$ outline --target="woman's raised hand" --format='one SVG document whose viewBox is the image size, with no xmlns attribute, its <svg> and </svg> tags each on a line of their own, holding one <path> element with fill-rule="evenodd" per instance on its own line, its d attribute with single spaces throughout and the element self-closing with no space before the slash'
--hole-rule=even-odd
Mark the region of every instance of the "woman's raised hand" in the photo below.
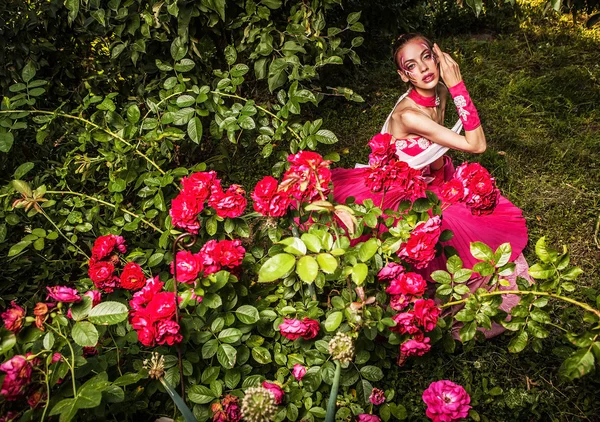
<svg viewBox="0 0 600 422">
<path fill-rule="evenodd" d="M 462 77 L 460 71 L 459 66 L 452 58 L 449 54 L 442 52 L 438 45 L 434 43 L 433 50 L 437 57 L 440 64 L 440 70 L 441 76 L 448 89 L 456 85 L 462 81 Z"/>
</svg>

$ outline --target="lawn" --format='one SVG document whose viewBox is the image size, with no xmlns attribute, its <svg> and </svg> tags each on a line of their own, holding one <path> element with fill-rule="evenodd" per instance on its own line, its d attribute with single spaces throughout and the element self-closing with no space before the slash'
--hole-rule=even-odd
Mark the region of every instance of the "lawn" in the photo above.
<svg viewBox="0 0 600 422">
<path fill-rule="evenodd" d="M 503 194 L 523 210 L 529 230 L 530 240 L 525 255 L 530 260 L 534 258 L 533 245 L 543 235 L 556 247 L 568 246 L 573 262 L 585 270 L 573 295 L 595 302 L 600 286 L 600 240 L 597 235 L 600 215 L 600 107 L 600 25 L 590 31 L 581 21 L 573 22 L 571 17 L 543 16 L 540 6 L 520 5 L 518 16 L 510 27 L 515 31 L 490 31 L 435 38 L 441 47 L 458 59 L 465 82 L 479 111 L 488 141 L 488 149 L 481 157 L 452 152 L 453 162 L 480 161 L 496 177 Z M 403 396 L 410 421 L 422 418 L 422 405 L 416 391 L 421 391 L 436 377 L 452 379 L 470 387 L 476 410 L 482 420 L 538 420 L 543 421 L 600 420 L 600 401 L 594 393 L 600 384 L 598 376 L 594 374 L 577 383 L 561 384 L 556 373 L 566 347 L 562 340 L 546 339 L 540 354 L 530 351 L 516 357 L 506 351 L 507 339 L 501 336 L 450 356 L 432 354 L 418 363 L 390 372 L 390 386 L 396 389 L 396 397 Z M 358 104 L 329 100 L 319 110 L 320 115 L 341 140 L 333 147 L 342 157 L 338 165 L 353 166 L 355 162 L 366 162 L 368 154 L 366 143 L 380 128 L 399 95 L 405 90 L 385 47 L 376 52 L 370 51 L 360 68 L 344 75 L 341 85 L 352 86 L 366 101 Z M 555 323 L 576 324 L 578 320 L 557 305 L 554 310 Z M 454 122 L 456 113 L 448 108 L 446 126 Z"/>
</svg>

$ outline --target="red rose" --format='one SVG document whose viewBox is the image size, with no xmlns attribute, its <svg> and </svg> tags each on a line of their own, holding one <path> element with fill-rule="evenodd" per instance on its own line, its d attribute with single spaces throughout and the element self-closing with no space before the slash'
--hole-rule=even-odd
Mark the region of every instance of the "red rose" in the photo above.
<svg viewBox="0 0 600 422">
<path fill-rule="evenodd" d="M 439 239 L 441 232 L 441 221 L 439 216 L 435 216 L 424 222 L 420 222 L 413 230 L 408 241 L 402 244 L 398 254 L 399 256 L 419 269 L 424 268 L 435 258 L 435 246 Z"/>
<path fill-rule="evenodd" d="M 401 313 L 394 315 L 393 319 L 396 323 L 396 326 L 390 328 L 391 331 L 398 332 L 402 334 L 414 334 L 420 332 L 419 328 L 415 324 L 415 315 L 410 310 L 409 312 Z"/>
<path fill-rule="evenodd" d="M 370 166 L 381 166 L 396 158 L 395 153 L 395 146 L 393 142 L 393 138 L 391 134 L 383 134 L 379 133 L 370 140 L 368 144 L 371 149 L 371 153 L 369 156 L 369 162 Z"/>
<path fill-rule="evenodd" d="M 452 204 L 462 201 L 467 195 L 468 191 L 459 180 L 453 179 L 444 184 L 441 189 L 440 194 L 442 202 Z"/>
<path fill-rule="evenodd" d="M 331 181 L 331 172 L 329 168 L 331 161 L 322 159 L 321 155 L 308 151 L 301 151 L 294 155 L 288 155 L 288 161 L 292 164 L 284 176 L 281 184 L 279 190 L 290 194 L 300 201 L 310 201 L 319 196 L 319 191 L 323 195 L 327 195 L 329 191 L 329 185 Z"/>
<path fill-rule="evenodd" d="M 404 267 L 396 262 L 391 262 L 381 269 L 377 275 L 377 276 L 381 282 L 393 279 L 404 272 Z"/>
<path fill-rule="evenodd" d="M 124 267 L 120 279 L 120 283 L 122 288 L 133 291 L 141 289 L 146 284 L 146 278 L 140 265 L 134 262 L 128 262 Z"/>
<path fill-rule="evenodd" d="M 267 176 L 258 182 L 251 196 L 253 200 L 253 206 L 254 210 L 266 216 L 279 217 L 285 215 L 291 203 L 291 199 L 287 192 L 279 192 L 278 187 L 277 180 L 270 176 Z"/>
<path fill-rule="evenodd" d="M 239 185 L 233 184 L 228 188 L 226 192 L 221 191 L 220 189 L 213 192 L 208 202 L 209 206 L 215 209 L 216 213 L 219 217 L 226 218 L 226 217 L 233 218 L 238 217 L 243 214 L 247 204 L 247 201 L 244 195 L 245 193 L 244 189 Z"/>
<path fill-rule="evenodd" d="M 393 161 L 388 164 L 381 167 L 372 167 L 367 170 L 367 176 L 365 179 L 365 185 L 373 192 L 378 192 L 389 189 L 393 186 L 394 196 L 401 200 L 408 199 L 413 200 L 426 196 L 425 192 L 427 187 L 426 183 L 421 177 L 420 171 L 412 168 L 406 163 L 401 161 Z"/>
<path fill-rule="evenodd" d="M 218 248 L 219 262 L 221 266 L 233 269 L 241 265 L 245 254 L 245 249 L 241 245 L 241 241 L 238 239 L 232 241 L 230 240 L 225 240 L 218 242 Z"/>
<path fill-rule="evenodd" d="M 137 310 L 141 309 L 150 302 L 155 295 L 162 290 L 164 284 L 159 280 L 158 276 L 156 277 L 147 279 L 144 287 L 140 290 L 133 294 L 133 298 L 129 303 L 133 310 Z"/>
<path fill-rule="evenodd" d="M 217 240 L 210 240 L 204 244 L 198 254 L 200 262 L 204 270 L 204 275 L 206 276 L 217 272 L 220 270 L 220 266 L 218 244 Z"/>
<path fill-rule="evenodd" d="M 303 335 L 302 336 L 305 340 L 309 340 L 317 336 L 318 333 L 320 329 L 320 325 L 318 321 L 312 319 L 306 318 L 304 318 L 302 322 L 305 324 L 305 331 Z"/>
<path fill-rule="evenodd" d="M 433 330 L 436 326 L 438 318 L 441 312 L 441 310 L 437 308 L 434 301 L 430 299 L 418 299 L 414 304 L 414 314 L 415 320 L 418 324 L 422 326 L 426 332 Z"/>
<path fill-rule="evenodd" d="M 126 253 L 125 241 L 123 237 L 117 235 L 109 234 L 110 235 L 101 236 L 97 238 L 92 249 L 92 259 L 100 260 L 110 255 L 116 247 L 121 253 Z"/>
<path fill-rule="evenodd" d="M 395 310 L 397 311 L 401 311 L 406 308 L 410 304 L 411 300 L 410 296 L 402 295 L 404 294 L 400 294 L 398 295 L 393 295 L 390 300 L 390 307 Z"/>
<path fill-rule="evenodd" d="M 203 209 L 204 204 L 204 200 L 200 199 L 194 195 L 181 192 L 177 197 L 173 199 L 169 213 L 172 219 L 172 224 L 176 227 L 182 228 L 192 233 L 197 234 L 200 227 L 198 216 Z"/>
<path fill-rule="evenodd" d="M 387 293 L 395 295 L 402 294 L 412 296 L 419 296 L 423 295 L 427 287 L 427 281 L 419 274 L 410 272 L 401 274 L 391 282 L 390 286 L 386 290 Z"/>
<path fill-rule="evenodd" d="M 183 336 L 179 333 L 180 327 L 174 320 L 159 320 L 155 325 L 156 329 L 156 338 L 155 340 L 157 344 L 162 345 L 166 344 L 170 346 L 182 342 Z"/>
<path fill-rule="evenodd" d="M 174 316 L 176 312 L 175 298 L 175 294 L 172 292 L 160 292 L 156 293 L 150 302 L 145 309 L 148 314 L 152 316 L 153 320 L 164 319 L 170 318 Z"/>
<path fill-rule="evenodd" d="M 1 395 L 8 401 L 14 401 L 21 397 L 24 393 L 24 389 L 29 385 L 32 373 L 32 366 L 25 356 L 17 355 L 0 365 L 0 370 L 6 373 L 0 392 Z"/>
<path fill-rule="evenodd" d="M 11 331 L 15 334 L 19 332 L 23 325 L 24 320 L 25 316 L 25 309 L 19 306 L 13 301 L 11 303 L 11 307 L 6 309 L 7 310 L 0 315 L 4 322 L 5 328 Z"/>
<path fill-rule="evenodd" d="M 194 173 L 188 177 L 184 177 L 181 181 L 181 184 L 186 195 L 192 195 L 199 201 L 204 202 L 210 195 L 211 190 L 215 187 L 220 186 L 220 182 L 217 178 L 216 172 L 212 171 L 207 172 L 200 172 Z"/>
<path fill-rule="evenodd" d="M 140 309 L 132 314 L 130 319 L 130 323 L 133 329 L 137 331 L 138 336 L 138 340 L 144 345 L 149 347 L 154 346 L 155 342 L 156 333 L 154 327 L 154 322 L 152 316 L 144 309 Z"/>
<path fill-rule="evenodd" d="M 105 291 L 111 293 L 117 285 L 118 279 L 113 275 L 114 271 L 114 266 L 110 262 L 102 261 L 95 261 L 91 258 L 88 273 L 90 278 L 94 283 L 97 288 Z"/>
<path fill-rule="evenodd" d="M 190 251 L 178 251 L 176 256 L 177 260 L 177 281 L 191 284 L 197 279 L 199 274 L 203 269 L 199 255 L 192 254 Z M 175 260 L 171 264 L 171 274 L 174 274 L 174 266 Z"/>
<path fill-rule="evenodd" d="M 407 341 L 403 343 L 400 347 L 401 359 L 402 357 L 417 356 L 421 356 L 428 352 L 431 349 L 430 340 L 429 338 L 425 338 L 421 336 L 415 336 L 415 338 Z"/>
</svg>

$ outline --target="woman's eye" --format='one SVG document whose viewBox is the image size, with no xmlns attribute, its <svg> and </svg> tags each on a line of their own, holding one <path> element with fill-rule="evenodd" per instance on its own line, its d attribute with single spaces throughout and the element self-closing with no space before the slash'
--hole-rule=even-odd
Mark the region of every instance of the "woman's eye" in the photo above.
<svg viewBox="0 0 600 422">
<path fill-rule="evenodd" d="M 426 54 L 424 57 L 424 59 L 428 60 L 432 58 L 431 54 Z"/>
<path fill-rule="evenodd" d="M 411 64 L 407 66 L 407 70 L 409 70 L 409 71 L 413 69 L 415 65 L 413 64 Z"/>
</svg>

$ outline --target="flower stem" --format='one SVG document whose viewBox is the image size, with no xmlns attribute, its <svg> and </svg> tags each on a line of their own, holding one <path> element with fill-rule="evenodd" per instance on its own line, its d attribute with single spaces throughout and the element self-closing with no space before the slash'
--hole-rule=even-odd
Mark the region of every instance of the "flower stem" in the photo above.
<svg viewBox="0 0 600 422">
<path fill-rule="evenodd" d="M 43 210 L 42 208 L 38 208 L 37 210 L 49 221 L 61 236 L 74 247 L 76 248 L 79 253 L 86 257 L 87 260 L 89 260 L 89 256 L 76 244 L 69 239 L 56 224 Z"/>
<path fill-rule="evenodd" d="M 600 317 L 600 311 L 586 304 L 570 298 L 552 293 L 547 292 L 533 291 L 509 290 L 501 290 L 492 292 L 480 294 L 476 295 L 479 297 L 487 297 L 501 295 L 512 294 L 519 295 L 523 296 L 531 294 L 538 296 L 544 296 L 553 298 L 567 302 L 575 305 L 579 307 Z M 440 308 L 444 308 L 465 303 L 471 296 L 467 297 L 467 298 L 455 301 L 450 302 L 443 304 Z"/>
<path fill-rule="evenodd" d="M 114 209 L 118 209 L 123 212 L 130 215 L 135 218 L 138 219 L 150 227 L 162 234 L 165 232 L 159 228 L 152 223 L 138 215 L 128 210 L 123 208 L 119 208 L 115 205 L 97 198 L 82 193 L 70 191 L 47 191 L 46 194 L 66 194 L 71 195 L 78 196 L 87 200 L 93 201 L 110 207 Z"/>
<path fill-rule="evenodd" d="M 41 419 L 41 422 L 45 421 L 45 417 L 50 403 L 51 396 L 51 392 L 48 379 L 48 368 L 47 359 L 46 361 L 46 370 L 44 373 L 44 382 L 46 389 L 47 393 L 46 402 L 44 406 L 44 408 Z"/>
<path fill-rule="evenodd" d="M 341 365 L 339 360 L 335 360 L 335 372 L 332 386 L 327 408 L 327 410 L 325 422 L 334 422 L 335 418 L 335 414 L 337 397 L 341 373 Z"/>
<path fill-rule="evenodd" d="M 67 337 L 50 325 L 46 324 L 46 326 L 60 337 L 64 339 L 66 343 L 70 350 L 71 356 L 71 363 L 66 358 L 65 361 L 69 367 L 71 374 L 72 381 L 73 395 L 76 400 L 77 396 L 77 390 L 75 376 L 75 354 L 71 344 Z"/>
</svg>

